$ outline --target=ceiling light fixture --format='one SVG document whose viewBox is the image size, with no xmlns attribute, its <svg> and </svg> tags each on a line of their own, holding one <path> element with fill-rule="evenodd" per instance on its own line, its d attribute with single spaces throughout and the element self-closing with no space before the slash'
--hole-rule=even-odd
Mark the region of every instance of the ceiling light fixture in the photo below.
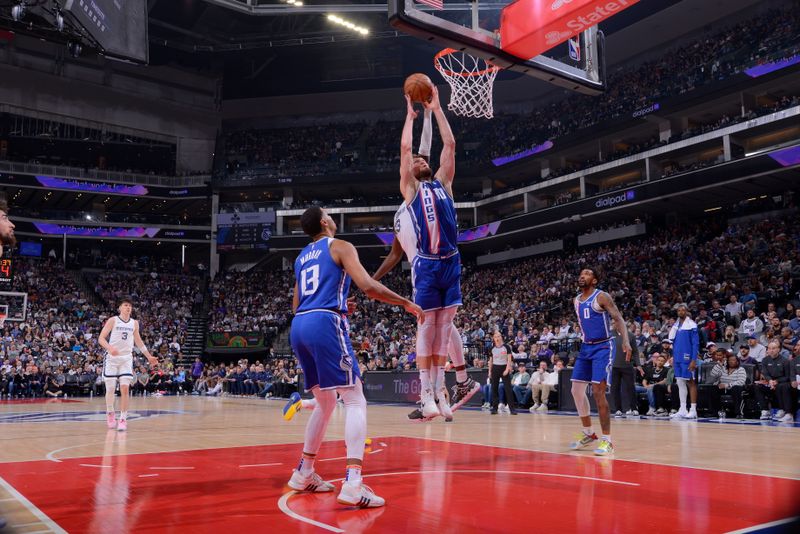
<svg viewBox="0 0 800 534">
<path fill-rule="evenodd" d="M 328 20 L 336 24 L 343 26 L 347 28 L 363 35 L 368 35 L 369 31 L 367 28 L 357 25 L 334 14 L 329 14 L 327 17 Z"/>
</svg>

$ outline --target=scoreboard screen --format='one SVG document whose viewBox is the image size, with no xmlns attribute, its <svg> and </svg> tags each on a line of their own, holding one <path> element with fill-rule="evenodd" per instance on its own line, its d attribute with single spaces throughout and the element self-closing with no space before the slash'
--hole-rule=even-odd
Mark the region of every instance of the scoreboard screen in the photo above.
<svg viewBox="0 0 800 534">
<path fill-rule="evenodd" d="M 218 250 L 268 249 L 270 240 L 272 233 L 272 224 L 246 224 L 227 226 L 218 226 L 217 233 L 217 246 Z"/>
<path fill-rule="evenodd" d="M 13 266 L 11 258 L 0 258 L 0 285 L 5 287 L 10 286 L 13 280 Z"/>
<path fill-rule="evenodd" d="M 65 0 L 64 7 L 102 48 L 104 53 L 110 56 L 143 63 L 148 63 L 148 37 L 147 26 L 148 20 L 147 9 L 148 3 L 144 0 Z"/>
</svg>

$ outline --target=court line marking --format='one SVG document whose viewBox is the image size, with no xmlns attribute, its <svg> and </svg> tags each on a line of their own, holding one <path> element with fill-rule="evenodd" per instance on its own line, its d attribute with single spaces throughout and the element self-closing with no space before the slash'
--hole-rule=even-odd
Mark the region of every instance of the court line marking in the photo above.
<svg viewBox="0 0 800 534">
<path fill-rule="evenodd" d="M 283 465 L 283 463 L 266 463 L 264 464 L 249 464 L 239 465 L 239 468 L 260 467 Z"/>
<path fill-rule="evenodd" d="M 19 528 L 32 526 L 37 525 L 42 525 L 41 521 L 37 521 L 35 522 L 26 523 L 20 524 L 11 525 L 8 527 L 13 528 Z"/>
<path fill-rule="evenodd" d="M 57 534 L 67 534 L 67 531 L 62 528 L 54 521 L 43 512 L 2 477 L 0 477 L 0 487 L 2 487 L 18 501 L 44 525 Z"/>
<path fill-rule="evenodd" d="M 370 455 L 378 453 L 383 452 L 384 449 L 378 449 L 376 450 L 367 452 L 367 454 L 371 454 Z"/>
<path fill-rule="evenodd" d="M 583 458 L 590 458 L 596 461 L 601 461 L 600 457 L 590 456 L 584 453 L 576 452 L 559 452 L 540 449 L 526 449 L 497 445 L 450 440 L 428 437 L 421 438 L 415 436 L 399 435 L 397 436 L 389 436 L 418 440 L 427 440 L 445 443 L 455 443 L 464 445 L 468 445 L 488 447 L 525 452 L 537 452 Z M 610 458 L 607 456 L 602 458 L 602 460 L 608 460 L 628 462 L 691 469 L 724 473 L 730 473 L 748 476 L 756 476 L 770 478 L 776 478 L 796 481 L 800 480 L 800 477 L 796 477 L 780 475 L 772 475 L 753 473 L 723 469 L 717 469 L 659 462 L 657 463 L 636 459 Z"/>
<path fill-rule="evenodd" d="M 331 461 L 347 459 L 346 455 L 342 457 L 328 458 L 317 460 L 319 462 Z"/>
<path fill-rule="evenodd" d="M 154 470 L 192 470 L 196 468 L 194 467 L 161 467 L 158 466 L 154 467 L 149 467 L 149 469 Z"/>
<path fill-rule="evenodd" d="M 734 531 L 730 531 L 725 534 L 743 534 L 777 526 L 789 523 L 800 520 L 800 516 L 794 516 L 796 517 L 791 517 L 766 523 L 760 524 L 745 528 Z"/>
<path fill-rule="evenodd" d="M 139 478 L 152 477 L 157 477 L 161 475 L 157 474 L 142 474 L 138 475 Z"/>
<path fill-rule="evenodd" d="M 561 478 L 567 478 L 622 485 L 639 487 L 640 483 L 637 483 L 592 477 L 554 473 L 499 470 L 425 470 L 423 471 L 414 471 L 366 474 L 362 478 L 426 474 L 431 473 L 444 474 L 448 473 L 459 474 L 487 473 L 492 474 L 511 474 L 531 476 L 545 476 Z M 294 519 L 337 533 L 343 533 L 345 531 L 331 525 L 317 521 L 299 514 L 291 510 L 288 504 L 289 498 L 300 493 L 292 490 L 280 497 L 278 501 L 278 507 L 281 512 Z M 339 482 L 344 480 L 344 478 L 339 478 L 326 481 L 332 483 Z"/>
<path fill-rule="evenodd" d="M 87 467 L 106 468 L 110 468 L 114 466 L 110 465 L 105 465 L 87 464 L 79 464 L 80 466 Z"/>
</svg>

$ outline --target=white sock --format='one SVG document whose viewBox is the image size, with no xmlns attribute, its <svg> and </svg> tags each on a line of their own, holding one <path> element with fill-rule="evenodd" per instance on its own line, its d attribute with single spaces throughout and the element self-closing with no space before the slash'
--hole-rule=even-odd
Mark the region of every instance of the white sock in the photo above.
<svg viewBox="0 0 800 534">
<path fill-rule="evenodd" d="M 301 475 L 306 476 L 310 475 L 313 471 L 314 461 L 315 463 L 316 454 L 312 454 L 304 452 L 301 457 L 297 470 Z"/>
<path fill-rule="evenodd" d="M 433 391 L 431 379 L 431 374 L 429 369 L 421 369 L 419 372 L 421 384 L 421 390 L 424 391 L 428 390 Z"/>
<path fill-rule="evenodd" d="M 465 365 L 465 360 L 462 341 L 457 329 L 452 326 L 448 349 L 448 353 L 455 368 L 456 367 L 460 367 Z M 465 382 L 468 377 L 466 368 L 460 370 L 456 370 L 456 381 L 460 383 Z"/>
<path fill-rule="evenodd" d="M 128 411 L 121 411 L 120 414 L 120 420 L 127 420 Z"/>
<path fill-rule="evenodd" d="M 583 431 L 585 435 L 590 436 L 595 433 L 594 432 L 592 425 L 588 427 L 583 427 Z"/>
<path fill-rule="evenodd" d="M 611 442 L 611 436 L 609 435 L 605 435 L 605 434 L 601 436 L 601 438 L 607 440 L 609 442 Z"/>
<path fill-rule="evenodd" d="M 439 380 L 440 376 L 440 368 L 442 371 L 442 378 L 443 376 L 443 368 L 435 364 L 431 365 L 430 373 L 431 387 L 435 395 L 437 393 L 441 385 Z"/>
<path fill-rule="evenodd" d="M 435 390 L 433 390 L 437 392 L 445 388 L 446 388 L 445 375 L 445 370 L 444 366 L 438 366 L 436 372 L 436 377 Z"/>
<path fill-rule="evenodd" d="M 316 400 L 314 399 L 307 400 L 303 399 L 302 401 L 301 399 L 301 406 L 303 410 L 312 410 L 316 408 L 317 404 Z"/>
<path fill-rule="evenodd" d="M 345 478 L 346 482 L 352 485 L 361 485 L 362 481 L 362 466 L 357 464 L 348 464 L 346 468 L 346 474 Z"/>
<path fill-rule="evenodd" d="M 696 411 L 696 403 L 692 403 L 690 406 L 690 410 L 692 411 Z"/>
<path fill-rule="evenodd" d="M 677 379 L 677 383 L 679 391 L 680 407 L 681 410 L 686 410 L 687 402 L 688 390 L 685 379 L 681 379 Z"/>
</svg>

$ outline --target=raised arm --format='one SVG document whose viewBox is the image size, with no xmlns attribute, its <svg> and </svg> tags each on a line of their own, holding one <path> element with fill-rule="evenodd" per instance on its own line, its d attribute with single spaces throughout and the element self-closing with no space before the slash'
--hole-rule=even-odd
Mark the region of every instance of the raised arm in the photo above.
<svg viewBox="0 0 800 534">
<path fill-rule="evenodd" d="M 405 201 L 409 203 L 413 200 L 417 186 L 413 170 L 413 123 L 417 115 L 409 96 L 405 95 L 407 103 L 407 113 L 401 138 L 400 171 L 400 191 Z"/>
<path fill-rule="evenodd" d="M 626 361 L 630 362 L 632 350 L 628 336 L 627 327 L 623 318 L 610 295 L 605 292 L 600 292 L 597 297 L 597 301 L 602 309 L 606 310 L 614 321 L 617 331 L 622 339 L 622 348 L 626 355 Z"/>
<path fill-rule="evenodd" d="M 142 352 L 147 359 L 151 366 L 156 367 L 159 363 L 158 359 L 152 356 L 149 351 L 146 347 L 140 335 L 139 330 L 139 322 L 134 320 L 134 343 L 137 348 Z"/>
<path fill-rule="evenodd" d="M 452 185 L 455 173 L 455 139 L 450 126 L 440 104 L 437 86 L 433 86 L 433 95 L 430 103 L 422 103 L 426 110 L 431 110 L 436 118 L 437 124 L 443 144 L 443 148 L 440 157 L 439 168 L 436 174 L 436 179 L 440 181 L 447 191 L 452 197 Z"/>
<path fill-rule="evenodd" d="M 395 267 L 402 260 L 403 252 L 402 247 L 400 243 L 399 238 L 395 235 L 391 250 L 378 269 L 372 276 L 374 280 L 378 281 Z"/>
<path fill-rule="evenodd" d="M 371 299 L 403 306 L 406 311 L 416 316 L 421 325 L 424 321 L 424 312 L 420 307 L 407 299 L 398 295 L 379 282 L 372 279 L 361 264 L 355 247 L 350 243 L 337 239 L 332 244 L 330 249 L 332 258 L 341 265 L 359 288 Z"/>
<path fill-rule="evenodd" d="M 431 118 L 432 112 L 430 109 L 425 109 L 424 114 L 423 126 L 418 154 L 430 160 L 432 140 L 432 122 Z"/>
</svg>

